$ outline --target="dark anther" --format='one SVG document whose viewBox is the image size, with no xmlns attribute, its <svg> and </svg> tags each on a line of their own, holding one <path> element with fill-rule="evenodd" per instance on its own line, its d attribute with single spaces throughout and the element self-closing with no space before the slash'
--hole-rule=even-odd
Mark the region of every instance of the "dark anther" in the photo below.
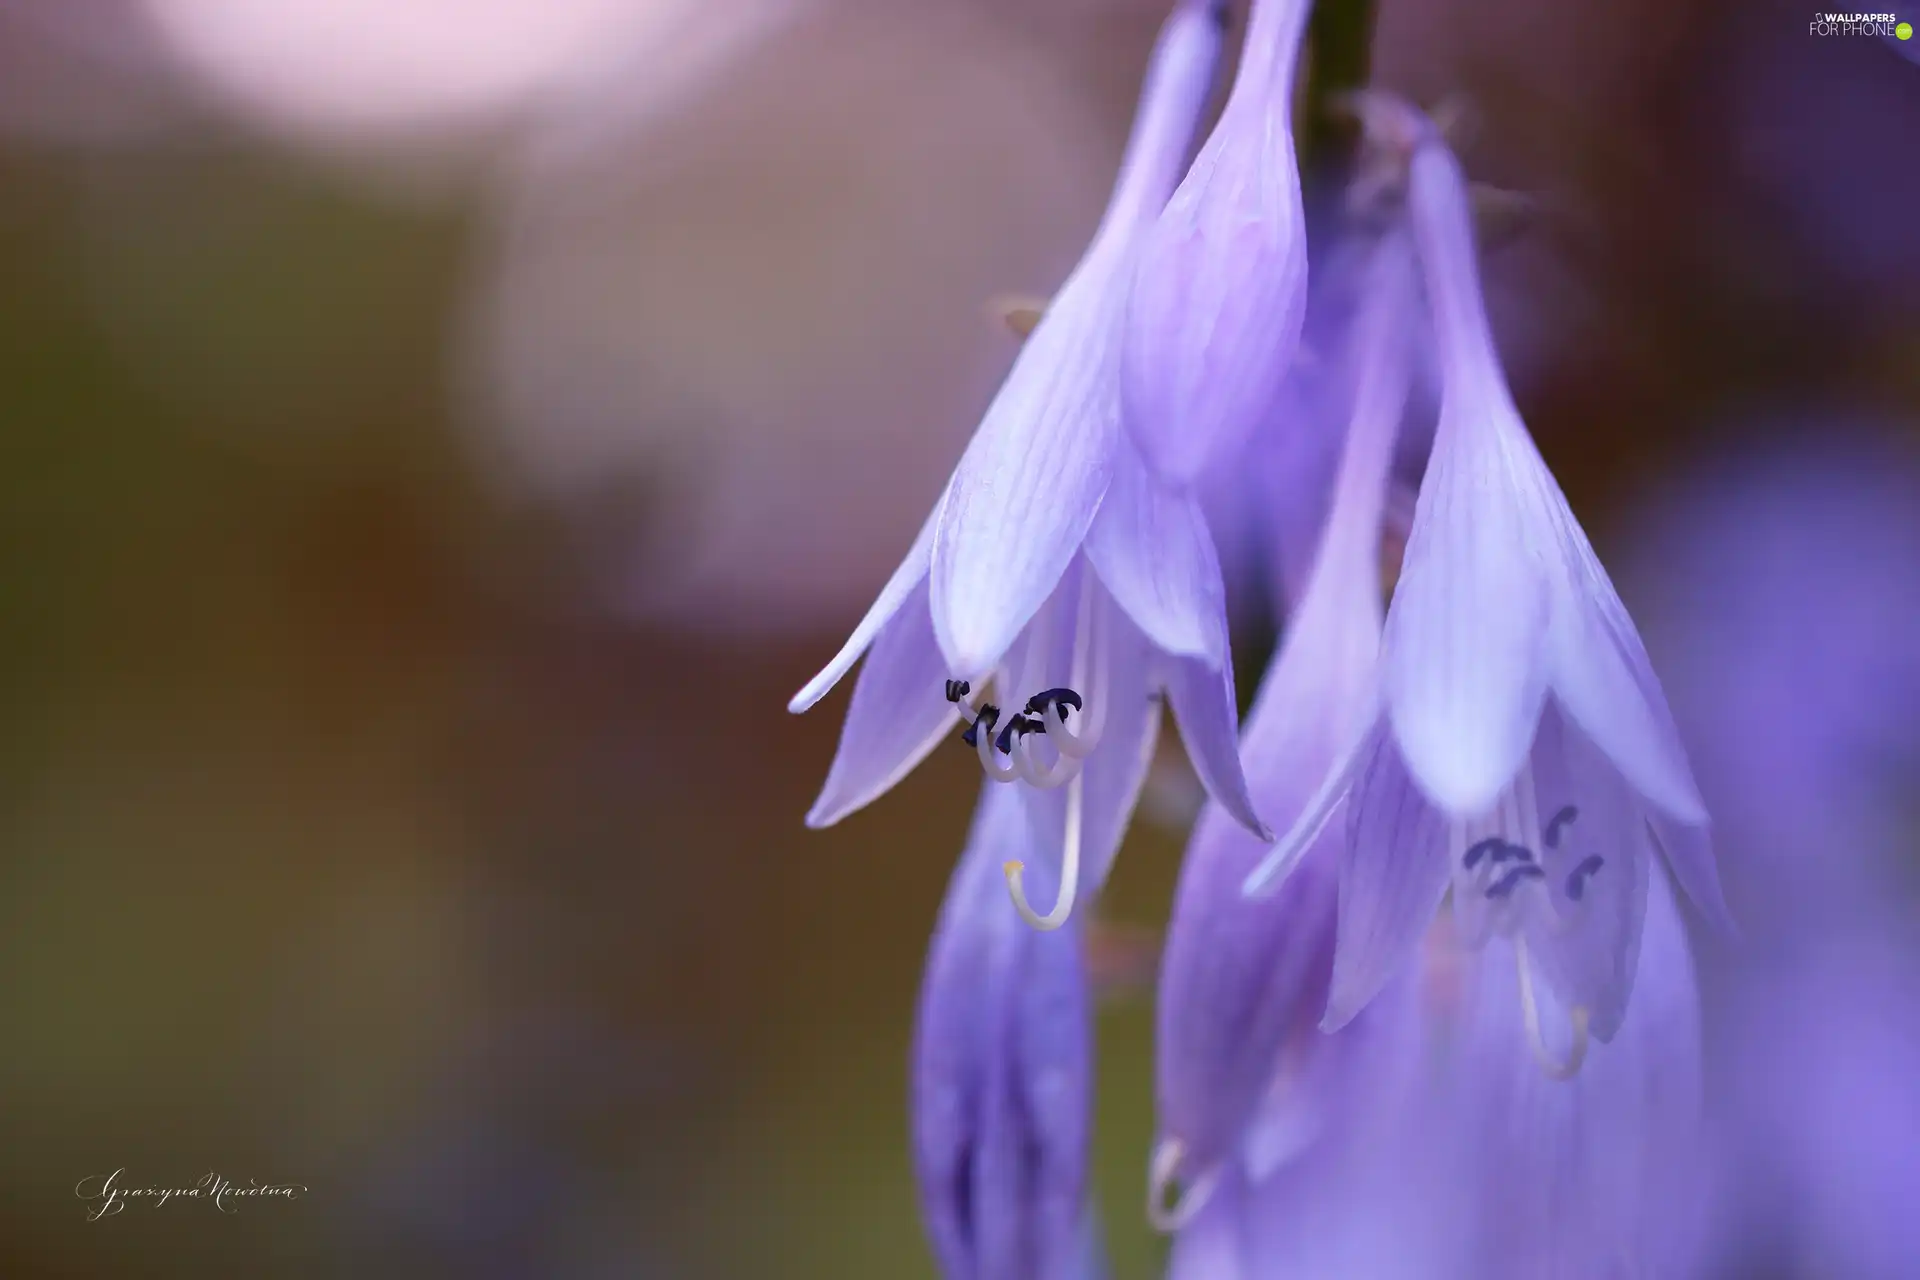
<svg viewBox="0 0 1920 1280">
<path fill-rule="evenodd" d="M 977 749 L 978 743 L 977 735 L 981 725 L 985 725 L 990 734 L 998 720 L 1000 709 L 992 704 L 983 704 L 976 719 L 961 735 L 961 741 L 971 748 Z"/>
<path fill-rule="evenodd" d="M 1023 737 L 1030 732 L 1044 732 L 1045 725 L 1040 721 L 1017 713 L 1001 731 L 995 742 L 996 748 L 1003 754 L 1010 754 L 1015 736 Z"/>
<path fill-rule="evenodd" d="M 1230 5 L 1224 0 L 1218 0 L 1209 8 L 1209 16 L 1218 28 L 1224 32 L 1229 28 L 1231 20 Z"/>
<path fill-rule="evenodd" d="M 1541 868 L 1530 862 L 1510 869 L 1499 881 L 1488 888 L 1485 895 L 1489 899 L 1497 899 L 1509 896 L 1521 880 L 1530 877 L 1544 880 L 1545 874 Z"/>
<path fill-rule="evenodd" d="M 1542 838 L 1545 845 L 1549 848 L 1558 848 L 1560 836 L 1563 828 L 1577 820 L 1578 810 L 1575 806 L 1567 805 L 1558 810 L 1543 829 Z"/>
<path fill-rule="evenodd" d="M 1037 716 L 1042 715 L 1050 704 L 1059 704 L 1062 722 L 1068 718 L 1069 710 L 1078 711 L 1083 707 L 1082 698 L 1071 688 L 1052 688 L 1037 694 L 1028 700 L 1025 710 L 1029 714 Z"/>
<path fill-rule="evenodd" d="M 1467 850 L 1462 859 L 1463 869 L 1470 870 L 1484 857 L 1491 867 L 1507 861 L 1533 862 L 1533 855 L 1525 847 L 1511 843 L 1500 837 L 1494 836 L 1481 840 Z"/>
<path fill-rule="evenodd" d="M 945 698 L 950 703 L 957 703 L 970 693 L 970 682 L 963 680 L 956 680 L 950 679 L 945 682 Z"/>
<path fill-rule="evenodd" d="M 1604 865 L 1604 859 L 1599 855 L 1589 855 L 1569 874 L 1566 885 L 1569 898 L 1578 902 L 1583 896 L 1586 881 Z"/>
</svg>

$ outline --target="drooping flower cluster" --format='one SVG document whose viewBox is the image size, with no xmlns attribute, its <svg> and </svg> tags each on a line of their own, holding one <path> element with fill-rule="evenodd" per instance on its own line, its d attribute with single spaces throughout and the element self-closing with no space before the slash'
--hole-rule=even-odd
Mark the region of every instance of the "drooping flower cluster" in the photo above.
<svg viewBox="0 0 1920 1280">
<path fill-rule="evenodd" d="M 1411 106 L 1377 93 L 1359 99 L 1369 162 L 1316 295 L 1346 300 L 1308 312 L 1306 230 L 1291 131 L 1293 78 L 1309 4 L 1254 0 L 1237 77 L 1215 130 L 1185 164 L 1223 50 L 1224 5 L 1176 5 L 1155 50 L 1115 193 L 1085 255 L 1041 315 L 913 548 L 838 656 L 790 705 L 805 711 L 865 654 L 834 765 L 808 822 L 824 826 L 871 802 L 949 737 L 975 753 L 989 782 L 928 959 L 914 1062 L 916 1163 L 936 1254 L 950 1277 L 1075 1278 L 1098 1270 L 1084 1188 L 1092 1037 L 1071 912 L 1103 884 L 1154 751 L 1164 691 L 1210 798 L 1184 862 L 1162 965 L 1157 1027 L 1159 1134 L 1149 1165 L 1148 1217 L 1175 1234 L 1175 1275 L 1572 1276 L 1666 1273 L 1685 1256 L 1698 1064 L 1695 980 L 1667 869 L 1700 909 L 1725 922 L 1702 803 L 1639 637 L 1514 408 L 1483 311 L 1469 186 L 1438 128 Z M 1239 741 L 1220 567 L 1199 495 L 1208 476 L 1289 455 L 1259 447 L 1263 435 L 1310 432 L 1343 442 L 1319 546 Z M 1438 372 L 1439 419 L 1390 603 L 1382 608 L 1380 566 L 1400 439 L 1424 360 Z M 991 891 L 1001 862 L 1014 902 Z"/>
</svg>

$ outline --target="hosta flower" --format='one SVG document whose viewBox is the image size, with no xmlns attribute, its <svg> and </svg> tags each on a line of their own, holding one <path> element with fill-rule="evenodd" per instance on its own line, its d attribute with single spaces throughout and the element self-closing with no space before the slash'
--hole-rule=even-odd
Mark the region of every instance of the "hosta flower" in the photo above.
<svg viewBox="0 0 1920 1280">
<path fill-rule="evenodd" d="M 1408 961 L 1450 887 L 1459 930 L 1469 945 L 1509 939 L 1518 965 L 1534 962 L 1569 1014 L 1572 1035 L 1560 1057 L 1534 1042 L 1551 1074 L 1577 1071 L 1591 1035 L 1607 1041 L 1620 1026 L 1633 980 L 1651 853 L 1659 847 L 1688 895 L 1716 921 L 1726 919 L 1708 839 L 1708 818 L 1657 679 L 1630 619 L 1514 408 L 1487 323 L 1478 278 L 1466 183 L 1457 161 L 1422 119 L 1409 177 L 1409 204 L 1444 383 L 1440 419 L 1381 643 L 1376 702 L 1328 783 L 1247 886 L 1258 893 L 1301 852 L 1346 797 L 1348 836 L 1341 874 L 1339 937 L 1326 1027 L 1342 1026 Z"/>
<path fill-rule="evenodd" d="M 914 1154 L 925 1222 L 938 1261 L 949 1280 L 1081 1280 L 1095 1274 L 1086 1185 L 1092 1090 L 1092 1025 L 1078 929 L 1036 933 L 1006 911 L 999 864 L 1035 854 L 1030 826 L 1015 792 L 986 787 L 965 851 L 952 877 L 927 963 L 914 1042 L 912 1096 Z M 1053 877 L 1044 857 L 1034 857 L 1037 877 Z"/>
<path fill-rule="evenodd" d="M 1540 966 L 1530 963 L 1518 940 L 1497 939 L 1461 958 L 1463 979 L 1451 1029 L 1436 1027 L 1447 1053 L 1429 1113 L 1442 1118 L 1443 1176 L 1467 1194 L 1461 1211 L 1466 1262 L 1458 1274 L 1482 1280 L 1612 1280 L 1623 1276 L 1672 1277 L 1689 1275 L 1701 1202 L 1701 1077 L 1698 993 L 1682 920 L 1664 873 L 1655 866 L 1649 878 L 1644 939 L 1637 958 L 1637 997 L 1611 1043 L 1595 1049 L 1578 1079 L 1562 1084 L 1528 1068 L 1523 1043 L 1545 1037 L 1561 1055 L 1574 1053 L 1576 1012 L 1554 995 Z"/>
<path fill-rule="evenodd" d="M 1139 234 L 1163 203 L 1182 162 L 1220 54 L 1221 32 L 1207 5 L 1188 2 L 1174 11 L 1157 46 L 1116 191 L 1091 247 L 1036 326 L 910 553 L 836 658 L 788 706 L 803 712 L 866 653 L 835 762 L 808 823 L 827 826 L 879 796 L 965 721 L 964 740 L 994 780 L 1019 784 L 1045 846 L 1063 850 L 1059 900 L 1044 917 L 1028 905 L 1016 865 L 1009 868 L 1016 904 L 1033 925 L 1056 926 L 1069 914 L 1083 874 L 1097 885 L 1131 811 L 1159 727 L 1157 693 L 1165 689 L 1200 777 L 1239 820 L 1260 831 L 1240 772 L 1219 563 L 1196 500 L 1159 487 L 1119 430 L 1115 368 L 1121 291 Z"/>
<path fill-rule="evenodd" d="M 1265 1096 L 1285 1045 L 1315 1028 L 1325 1007 L 1332 962 L 1339 853 L 1333 834 L 1322 835 L 1272 896 L 1249 902 L 1240 889 L 1268 848 L 1214 806 L 1201 815 L 1182 867 L 1162 969 L 1157 1027 L 1158 1177 L 1186 1181 L 1193 1196 L 1212 1184 Z M 1369 703 L 1382 614 L 1378 569 L 1382 508 L 1409 380 L 1408 312 L 1415 297 L 1410 244 L 1397 230 L 1375 245 L 1368 261 L 1364 305 L 1348 350 L 1328 355 L 1339 362 L 1352 416 L 1326 530 L 1310 578 L 1248 721 L 1241 757 L 1262 813 L 1287 820 L 1304 808 L 1344 748 L 1343 735 Z"/>
<path fill-rule="evenodd" d="M 1157 474 L 1172 483 L 1189 484 L 1223 453 L 1229 453 L 1273 413 L 1297 346 L 1306 305 L 1307 265 L 1306 231 L 1291 120 L 1294 74 L 1310 0 L 1255 0 L 1236 80 L 1218 123 L 1146 240 L 1130 297 L 1122 365 L 1124 422 Z"/>
</svg>

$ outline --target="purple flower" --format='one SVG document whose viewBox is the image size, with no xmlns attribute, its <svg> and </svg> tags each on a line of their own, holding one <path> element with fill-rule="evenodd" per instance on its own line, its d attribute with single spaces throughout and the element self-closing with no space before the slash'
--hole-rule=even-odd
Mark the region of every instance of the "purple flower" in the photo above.
<svg viewBox="0 0 1920 1280">
<path fill-rule="evenodd" d="M 1230 454 L 1273 412 L 1299 340 L 1308 291 L 1306 231 L 1291 119 L 1294 74 L 1309 0 L 1255 0 L 1237 77 L 1220 119 L 1144 243 L 1129 303 L 1122 363 L 1123 417 L 1129 433 L 1158 475 L 1173 484 L 1189 484 L 1223 454 Z"/>
<path fill-rule="evenodd" d="M 1031 830 L 1014 791 L 988 786 L 947 893 L 927 963 L 914 1042 L 912 1099 L 914 1154 L 925 1223 L 943 1273 L 952 1280 L 1080 1280 L 1099 1269 L 1085 1196 L 1093 1082 L 1091 1013 L 1077 927 L 1043 934 L 1026 928 L 1004 907 L 999 870 L 1002 860 L 1034 855 Z M 1036 874 L 1050 878 L 1055 870 L 1036 857 Z"/>
<path fill-rule="evenodd" d="M 1325 1008 L 1332 966 L 1339 863 L 1336 839 L 1320 836 L 1273 896 L 1249 901 L 1240 890 L 1268 849 L 1215 806 L 1203 812 L 1182 866 L 1162 969 L 1157 1028 L 1159 1135 L 1156 1165 L 1161 1180 L 1182 1179 L 1194 1190 L 1212 1183 L 1260 1106 L 1285 1047 L 1313 1031 Z M 1345 746 L 1344 736 L 1368 706 L 1381 625 L 1378 561 L 1382 507 L 1408 386 L 1410 353 L 1407 314 L 1415 296 L 1410 244 L 1396 231 L 1373 246 L 1367 261 L 1365 304 L 1347 352 L 1329 353 L 1341 366 L 1351 419 L 1328 524 L 1311 576 L 1259 695 L 1242 745 L 1243 765 L 1263 813 L 1290 816 L 1303 810 Z"/>
<path fill-rule="evenodd" d="M 1160 488 L 1119 430 L 1115 371 L 1120 292 L 1139 232 L 1163 202 L 1185 153 L 1220 51 L 1220 33 L 1206 6 L 1189 2 L 1171 16 L 1156 51 L 1115 195 L 1093 243 L 1032 334 L 914 547 L 836 658 L 788 706 L 807 710 L 865 653 L 835 763 L 807 822 L 827 826 L 883 794 L 961 723 L 988 776 L 1020 787 L 1044 847 L 1062 849 L 1059 901 L 1045 917 L 1028 906 L 1016 861 L 1007 868 L 1017 908 L 1036 927 L 1055 927 L 1068 917 L 1083 877 L 1098 885 L 1123 831 L 1151 754 L 1159 722 L 1157 691 L 1166 690 L 1196 769 L 1215 797 L 1246 825 L 1261 832 L 1241 775 L 1219 563 L 1196 499 Z"/>
<path fill-rule="evenodd" d="M 1637 997 L 1612 1042 L 1594 1050 L 1578 1079 L 1561 1083 L 1527 1067 L 1524 1043 L 1550 1043 L 1556 1056 L 1574 1052 L 1577 1013 L 1552 995 L 1548 974 L 1518 941 L 1498 939 L 1464 956 L 1464 980 L 1452 1027 L 1435 1028 L 1446 1054 L 1428 1112 L 1441 1120 L 1442 1178 L 1466 1194 L 1456 1205 L 1464 1263 L 1458 1274 L 1488 1280 L 1564 1277 L 1570 1280 L 1681 1276 L 1689 1272 L 1702 1197 L 1699 997 L 1682 920 L 1665 875 L 1656 868 L 1649 879 L 1645 934 L 1637 961 Z"/>
<path fill-rule="evenodd" d="M 1521 422 L 1496 355 L 1478 283 L 1469 199 L 1460 166 L 1425 120 L 1415 116 L 1420 139 L 1410 163 L 1409 203 L 1444 382 L 1440 420 L 1381 642 L 1377 695 L 1350 749 L 1292 831 L 1247 882 L 1257 894 L 1301 854 L 1350 793 L 1333 988 L 1324 1026 L 1343 1026 L 1411 956 L 1450 886 L 1459 930 L 1469 946 L 1501 937 L 1532 957 L 1569 1014 L 1572 1035 L 1560 1075 L 1577 1071 L 1589 1034 L 1608 1041 L 1621 1025 L 1632 985 L 1652 849 L 1661 848 L 1686 892 L 1718 923 L 1727 920 L 1708 841 L 1708 819 L 1659 684 L 1629 617 Z"/>
</svg>

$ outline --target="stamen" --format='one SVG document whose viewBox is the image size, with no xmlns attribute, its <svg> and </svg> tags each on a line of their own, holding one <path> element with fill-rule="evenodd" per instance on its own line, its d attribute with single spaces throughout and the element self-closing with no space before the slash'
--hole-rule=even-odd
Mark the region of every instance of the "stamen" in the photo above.
<svg viewBox="0 0 1920 1280">
<path fill-rule="evenodd" d="M 1081 857 L 1084 779 L 1077 769 L 1068 784 L 1059 894 L 1053 909 L 1044 917 L 1035 912 L 1028 901 L 1023 882 L 1024 864 L 1015 860 L 1004 862 L 1003 867 L 1016 910 L 1029 925 L 1039 930 L 1054 930 L 1064 924 L 1071 913 L 1077 891 Z"/>
<path fill-rule="evenodd" d="M 1551 1079 L 1568 1080 L 1579 1074 L 1589 1046 L 1589 1012 L 1584 1006 L 1574 1006 L 1570 1012 L 1572 1044 L 1567 1060 L 1563 1061 L 1556 1059 L 1544 1042 L 1528 958 L 1525 935 L 1518 934 L 1514 942 L 1518 981 L 1524 1021 L 1536 1060 L 1543 1072 Z"/>
<path fill-rule="evenodd" d="M 995 743 L 998 750 L 1003 754 L 1012 753 L 1015 735 L 1023 738 L 1028 733 L 1045 730 L 1043 724 L 1038 720 L 1016 713 L 1001 731 Z"/>
<path fill-rule="evenodd" d="M 1076 711 L 1083 710 L 1083 701 L 1077 692 L 1070 688 L 1061 687 L 1045 690 L 1029 699 L 1025 708 L 1026 712 L 1036 716 L 1042 714 L 1049 705 L 1063 705 L 1062 718 L 1066 715 L 1065 707 Z"/>
<path fill-rule="evenodd" d="M 1482 858 L 1501 849 L 1506 843 L 1502 838 L 1495 836 L 1479 841 L 1466 851 L 1462 859 L 1462 868 L 1471 871 Z"/>
<path fill-rule="evenodd" d="M 1149 1224 L 1160 1233 L 1175 1233 L 1187 1226 L 1210 1199 L 1219 1181 L 1220 1169 L 1216 1167 L 1188 1185 L 1172 1204 L 1167 1204 L 1167 1193 L 1174 1185 L 1180 1164 L 1186 1153 L 1185 1145 L 1177 1139 L 1167 1139 L 1157 1145 L 1150 1164 L 1146 1214 Z"/>
<path fill-rule="evenodd" d="M 1000 709 L 992 704 L 984 704 L 976 718 L 961 735 L 961 741 L 970 748 L 977 747 L 977 736 L 982 723 L 990 735 L 998 719 Z"/>
<path fill-rule="evenodd" d="M 1558 849 L 1562 829 L 1576 820 L 1578 816 L 1578 810 L 1575 806 L 1567 805 L 1558 810 L 1542 831 L 1543 843 L 1549 848 Z"/>
<path fill-rule="evenodd" d="M 971 692 L 970 682 L 963 680 L 956 680 L 950 679 L 945 682 L 945 698 L 950 703 L 957 703 Z"/>
<path fill-rule="evenodd" d="M 1579 901 L 1583 896 L 1585 884 L 1604 864 L 1604 859 L 1598 854 L 1587 856 L 1569 875 L 1566 883 L 1567 893 L 1572 900 Z"/>
<path fill-rule="evenodd" d="M 1080 759 L 1090 755 L 1097 745 L 1097 732 L 1099 725 L 1091 725 L 1084 732 L 1076 733 L 1065 726 L 1066 707 L 1058 703 L 1047 705 L 1044 714 L 1044 731 L 1063 757 Z"/>
<path fill-rule="evenodd" d="M 1079 774 L 1083 763 L 1080 758 L 1061 754 L 1052 766 L 1045 765 L 1035 756 L 1032 745 L 1024 735 L 1014 746 L 1013 757 L 1016 765 L 1025 779 L 1040 789 L 1053 789 L 1071 780 Z"/>
<path fill-rule="evenodd" d="M 1498 881 L 1486 890 L 1485 896 L 1490 900 L 1508 897 L 1523 878 L 1545 879 L 1545 872 L 1530 861 L 1509 871 Z"/>
<path fill-rule="evenodd" d="M 1021 775 L 1017 764 L 1012 762 L 1002 765 L 997 755 L 992 737 L 992 728 L 998 716 L 998 709 L 989 705 L 983 707 L 980 718 L 976 722 L 976 727 L 982 723 L 987 724 L 986 732 L 976 734 L 976 751 L 983 770 L 990 779 L 999 782 L 1012 782 Z M 994 711 L 992 718 L 986 713 L 990 710 Z"/>
</svg>

